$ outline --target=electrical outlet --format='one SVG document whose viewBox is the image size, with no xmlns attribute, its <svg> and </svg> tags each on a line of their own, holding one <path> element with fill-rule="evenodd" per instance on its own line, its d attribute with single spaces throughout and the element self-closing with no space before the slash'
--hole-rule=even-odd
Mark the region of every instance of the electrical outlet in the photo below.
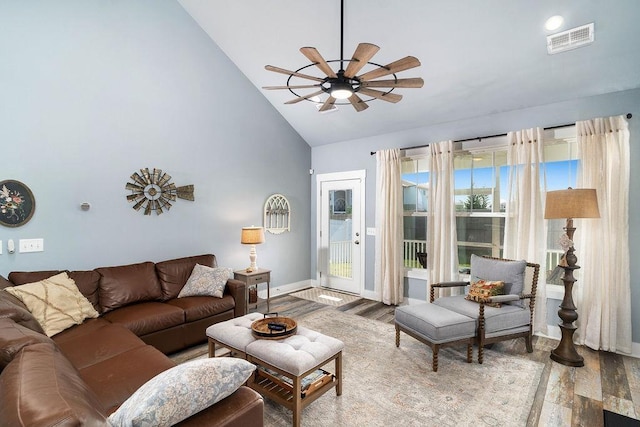
<svg viewBox="0 0 640 427">
<path fill-rule="evenodd" d="M 19 253 L 37 252 L 41 252 L 44 250 L 43 239 L 42 238 L 38 239 L 19 239 Z"/>
</svg>

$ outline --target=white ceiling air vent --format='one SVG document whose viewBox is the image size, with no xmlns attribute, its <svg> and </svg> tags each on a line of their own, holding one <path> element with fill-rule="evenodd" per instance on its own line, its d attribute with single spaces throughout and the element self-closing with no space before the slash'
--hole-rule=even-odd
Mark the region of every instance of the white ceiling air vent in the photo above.
<svg viewBox="0 0 640 427">
<path fill-rule="evenodd" d="M 547 48 L 550 55 L 584 46 L 590 44 L 594 41 L 594 23 L 590 23 L 585 25 L 551 35 L 547 36 Z"/>
</svg>

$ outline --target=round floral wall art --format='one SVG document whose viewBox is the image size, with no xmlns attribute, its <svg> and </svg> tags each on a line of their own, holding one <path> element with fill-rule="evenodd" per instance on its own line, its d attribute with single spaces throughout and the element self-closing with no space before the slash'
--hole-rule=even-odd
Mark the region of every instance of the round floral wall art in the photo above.
<svg viewBox="0 0 640 427">
<path fill-rule="evenodd" d="M 11 180 L 0 181 L 0 224 L 10 227 L 18 227 L 28 222 L 31 218 L 35 210 L 35 199 L 30 189 L 24 184 L 18 181 Z"/>
</svg>

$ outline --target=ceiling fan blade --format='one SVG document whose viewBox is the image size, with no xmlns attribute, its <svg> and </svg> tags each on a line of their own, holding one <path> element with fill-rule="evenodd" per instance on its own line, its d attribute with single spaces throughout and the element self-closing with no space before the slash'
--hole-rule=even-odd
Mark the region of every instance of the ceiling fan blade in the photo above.
<svg viewBox="0 0 640 427">
<path fill-rule="evenodd" d="M 320 69 L 324 73 L 331 78 L 336 78 L 337 76 L 333 70 L 318 51 L 313 47 L 301 47 L 300 52 L 304 55 Z"/>
<path fill-rule="evenodd" d="M 290 89 L 304 89 L 309 88 L 320 87 L 320 84 L 315 84 L 311 85 L 303 85 L 283 86 L 268 86 L 262 87 L 262 89 L 269 90 Z"/>
<path fill-rule="evenodd" d="M 327 111 L 333 108 L 336 100 L 336 98 L 329 96 L 328 98 L 318 111 L 322 112 Z"/>
<path fill-rule="evenodd" d="M 361 87 L 359 92 L 372 97 L 386 101 L 394 103 L 398 102 L 402 99 L 402 95 L 391 93 L 387 93 L 376 90 Z"/>
<path fill-rule="evenodd" d="M 365 81 L 371 80 L 380 77 L 406 70 L 417 67 L 421 65 L 419 60 L 411 55 L 386 65 L 382 68 L 378 68 L 368 72 L 358 77 L 360 80 Z"/>
<path fill-rule="evenodd" d="M 359 97 L 354 93 L 354 94 L 349 97 L 348 99 L 351 103 L 356 111 L 360 112 L 368 108 L 369 107 L 367 103 L 365 102 Z"/>
<path fill-rule="evenodd" d="M 345 71 L 344 75 L 349 78 L 353 78 L 368 62 L 379 50 L 379 47 L 373 44 L 367 43 L 360 43 L 357 47 Z"/>
<path fill-rule="evenodd" d="M 306 99 L 307 99 L 321 94 L 325 92 L 322 90 L 315 92 L 304 96 L 298 97 L 292 100 L 285 102 L 285 104 L 294 104 Z"/>
<path fill-rule="evenodd" d="M 266 70 L 275 72 L 287 75 L 292 75 L 298 77 L 307 79 L 319 82 L 323 82 L 323 79 L 321 78 L 316 77 L 296 72 L 269 65 L 266 65 L 265 68 Z"/>
<path fill-rule="evenodd" d="M 407 79 L 388 80 L 366 81 L 361 82 L 361 87 L 372 87 L 395 88 L 421 88 L 424 84 L 424 80 L 421 78 L 405 78 Z"/>
</svg>

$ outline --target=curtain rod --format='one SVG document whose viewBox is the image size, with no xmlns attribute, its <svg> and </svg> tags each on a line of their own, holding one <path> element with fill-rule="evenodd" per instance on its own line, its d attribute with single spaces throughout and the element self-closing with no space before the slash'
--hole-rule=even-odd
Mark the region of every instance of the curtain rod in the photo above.
<svg viewBox="0 0 640 427">
<path fill-rule="evenodd" d="M 479 137 L 469 138 L 458 140 L 452 141 L 455 143 L 465 142 L 469 141 L 487 139 L 496 137 L 500 137 L 507 136 L 507 133 L 501 133 L 503 134 L 498 134 Z M 566 127 L 575 126 L 575 122 L 571 124 L 567 124 L 548 127 L 545 127 L 544 130 L 549 130 L 558 129 Z M 429 147 L 429 143 L 424 145 L 421 145 L 402 148 L 399 150 L 407 150 L 421 148 Z M 632 118 L 632 113 L 627 113 L 626 116 L 627 120 Z M 377 151 L 371 151 L 369 155 L 375 155 Z"/>
</svg>

